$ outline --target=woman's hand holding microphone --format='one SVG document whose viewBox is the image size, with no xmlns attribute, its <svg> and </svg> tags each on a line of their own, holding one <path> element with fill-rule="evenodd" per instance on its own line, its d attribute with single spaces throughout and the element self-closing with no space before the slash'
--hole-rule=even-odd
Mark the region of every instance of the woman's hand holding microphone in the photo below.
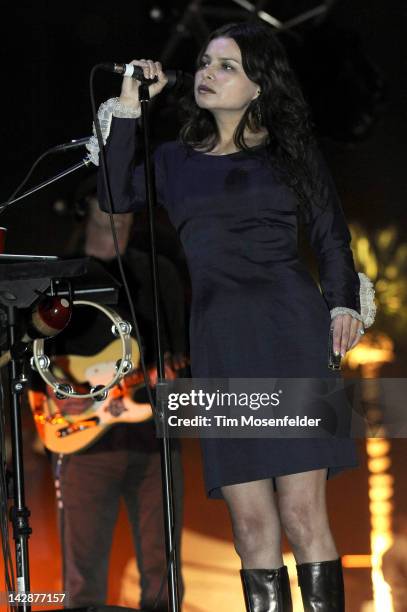
<svg viewBox="0 0 407 612">
<path fill-rule="evenodd" d="M 155 62 L 151 60 L 133 60 L 129 63 L 143 69 L 144 77 L 147 79 L 153 79 L 157 76 L 158 82 L 149 85 L 149 93 L 151 98 L 159 94 L 166 85 L 168 80 L 163 71 L 160 62 Z M 130 108 L 134 111 L 136 111 L 140 108 L 139 95 L 139 91 L 140 81 L 132 77 L 124 76 L 119 101 L 124 107 Z"/>
</svg>

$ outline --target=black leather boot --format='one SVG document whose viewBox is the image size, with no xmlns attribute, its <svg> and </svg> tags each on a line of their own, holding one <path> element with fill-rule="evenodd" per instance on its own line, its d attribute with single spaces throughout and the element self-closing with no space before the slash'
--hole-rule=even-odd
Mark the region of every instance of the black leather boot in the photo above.
<svg viewBox="0 0 407 612">
<path fill-rule="evenodd" d="M 244 594 L 247 612 L 292 612 L 292 605 L 289 578 L 287 568 L 285 565 L 277 569 L 252 569 L 240 571 Z"/>
<path fill-rule="evenodd" d="M 297 565 L 298 582 L 301 592 L 305 612 L 344 612 L 345 608 L 344 587 L 341 558 L 329 561 L 305 563 Z"/>
</svg>

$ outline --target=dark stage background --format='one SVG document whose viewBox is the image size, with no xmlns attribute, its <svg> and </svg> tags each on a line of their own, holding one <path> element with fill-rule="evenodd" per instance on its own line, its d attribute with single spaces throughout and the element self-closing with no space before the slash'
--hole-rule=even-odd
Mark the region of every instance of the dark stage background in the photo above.
<svg viewBox="0 0 407 612">
<path fill-rule="evenodd" d="M 349 220 L 359 220 L 365 227 L 376 228 L 395 222 L 400 231 L 405 231 L 405 164 L 407 76 L 406 4 L 401 0 L 361 2 L 352 0 L 342 0 L 335 3 L 327 18 L 318 27 L 314 22 L 282 36 L 313 108 L 320 133 L 325 136 L 324 149 L 329 159 Z M 4 61 L 2 96 L 4 107 L 2 124 L 3 166 L 1 189 L 2 201 L 8 197 L 38 155 L 50 146 L 90 134 L 92 124 L 89 97 L 88 76 L 92 66 L 101 61 L 126 61 L 140 57 L 160 58 L 188 5 L 186 1 L 150 2 L 143 0 L 121 6 L 105 1 L 72 2 L 66 3 L 39 0 L 34 3 L 21 2 L 10 4 L 3 37 Z M 3 216 L 2 223 L 10 228 L 8 245 L 19 250 L 36 247 L 39 251 L 58 253 L 62 247 L 70 218 L 69 210 L 62 222 L 53 216 L 52 203 L 57 196 L 65 198 L 81 178 L 79 174 L 17 206 Z M 202 36 L 195 22 L 185 29 L 188 34 L 175 48 L 165 66 L 191 70 Z M 203 16 L 203 21 L 209 30 L 233 17 L 234 11 L 241 19 L 249 15 L 230 0 L 219 2 L 202 2 L 203 9 L 212 7 L 221 17 Z M 312 0 L 263 2 L 264 9 L 284 20 L 317 3 Z M 33 179 L 33 183 L 81 158 L 78 152 L 45 161 Z M 96 95 L 99 102 L 119 92 L 121 79 L 101 72 L 96 81 Z M 168 107 L 163 99 L 161 113 L 154 120 L 156 137 L 172 138 L 176 135 L 166 119 L 175 114 L 174 105 Z M 153 7 L 161 7 L 162 19 L 153 21 L 151 15 Z"/>
</svg>

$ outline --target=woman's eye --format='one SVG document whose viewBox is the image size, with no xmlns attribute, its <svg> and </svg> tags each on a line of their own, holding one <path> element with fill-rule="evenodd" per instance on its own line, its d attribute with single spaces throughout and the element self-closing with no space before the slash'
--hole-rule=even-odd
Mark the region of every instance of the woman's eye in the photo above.
<svg viewBox="0 0 407 612">
<path fill-rule="evenodd" d="M 210 62 L 207 60 L 201 60 L 198 64 L 197 69 L 200 70 L 210 65 Z M 221 65 L 222 69 L 229 71 L 230 70 L 234 70 L 233 66 L 227 63 L 222 63 Z"/>
</svg>

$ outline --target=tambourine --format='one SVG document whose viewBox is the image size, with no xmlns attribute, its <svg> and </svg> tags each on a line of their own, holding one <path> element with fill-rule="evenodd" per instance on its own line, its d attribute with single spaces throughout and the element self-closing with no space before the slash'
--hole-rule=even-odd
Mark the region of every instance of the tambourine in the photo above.
<svg viewBox="0 0 407 612">
<path fill-rule="evenodd" d="M 68 397 L 81 399 L 88 398 L 93 398 L 98 401 L 104 400 L 107 396 L 109 389 L 116 385 L 133 367 L 132 361 L 131 340 L 131 325 L 126 321 L 122 320 L 116 312 L 109 308 L 93 302 L 82 300 L 73 301 L 73 306 L 89 306 L 97 309 L 106 315 L 112 322 L 112 334 L 119 337 L 121 341 L 122 354 L 121 358 L 118 362 L 116 372 L 111 381 L 104 386 L 100 385 L 91 389 L 87 394 L 77 393 L 69 383 L 63 383 L 56 378 L 49 369 L 51 362 L 50 358 L 44 353 L 44 339 L 36 339 L 33 343 L 33 362 L 38 373 L 46 383 L 52 387 L 56 395 L 60 400 Z"/>
</svg>

